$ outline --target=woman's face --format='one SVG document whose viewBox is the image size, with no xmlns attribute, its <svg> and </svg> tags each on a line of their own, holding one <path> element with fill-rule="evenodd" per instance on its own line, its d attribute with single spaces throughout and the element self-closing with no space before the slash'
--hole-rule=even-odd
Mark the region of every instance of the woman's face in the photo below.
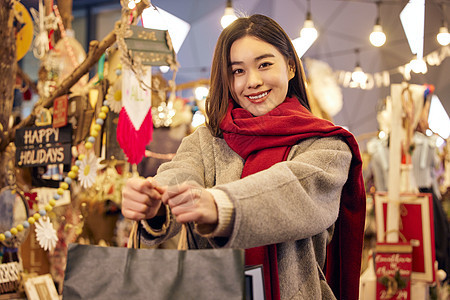
<svg viewBox="0 0 450 300">
<path fill-rule="evenodd" d="M 289 80 L 295 76 L 295 68 L 290 68 L 286 58 L 272 45 L 268 43 L 251 36 L 246 36 L 235 41 L 232 45 L 230 51 L 230 59 L 232 76 L 231 91 L 233 96 L 240 106 L 244 108 L 255 116 L 261 116 L 267 113 L 279 105 L 285 100 L 287 93 Z"/>
</svg>

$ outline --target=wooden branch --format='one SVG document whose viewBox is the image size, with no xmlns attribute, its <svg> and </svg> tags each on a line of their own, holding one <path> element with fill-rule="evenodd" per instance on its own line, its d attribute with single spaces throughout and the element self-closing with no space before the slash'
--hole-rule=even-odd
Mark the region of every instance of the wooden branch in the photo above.
<svg viewBox="0 0 450 300">
<path fill-rule="evenodd" d="M 28 86 L 31 91 L 35 93 L 38 93 L 37 87 L 36 85 L 26 73 L 17 65 L 17 74 Z"/>
<path fill-rule="evenodd" d="M 113 45 L 116 40 L 116 36 L 113 29 L 103 40 L 99 42 L 94 40 L 90 42 L 89 49 L 86 59 L 66 78 L 63 81 L 49 97 L 38 102 L 39 104 L 35 105 L 32 112 L 28 117 L 24 119 L 18 124 L 9 130 L 1 141 L 0 146 L 0 152 L 4 151 L 7 145 L 15 139 L 15 134 L 17 129 L 32 125 L 35 119 L 37 111 L 42 108 L 50 108 L 53 104 L 54 99 L 63 95 L 68 94 L 71 87 L 95 65 L 107 48 Z M 148 7 L 149 1 L 140 1 L 136 7 L 136 18 L 141 15 L 143 10 Z"/>
</svg>

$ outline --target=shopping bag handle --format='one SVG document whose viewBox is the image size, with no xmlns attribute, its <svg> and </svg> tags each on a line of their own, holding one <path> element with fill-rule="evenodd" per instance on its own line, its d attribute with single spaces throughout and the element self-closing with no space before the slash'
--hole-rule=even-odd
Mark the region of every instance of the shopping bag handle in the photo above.
<svg viewBox="0 0 450 300">
<path fill-rule="evenodd" d="M 139 249 L 140 247 L 140 241 L 141 229 L 141 225 L 140 221 L 134 221 L 131 229 L 127 246 L 128 248 Z"/>
<path fill-rule="evenodd" d="M 177 249 L 180 250 L 186 250 L 188 249 L 187 240 L 187 235 L 186 224 L 182 224 L 180 235 L 178 242 Z"/>
<path fill-rule="evenodd" d="M 127 246 L 128 248 L 139 249 L 140 247 L 141 224 L 139 221 L 138 221 L 134 221 L 130 233 L 128 242 Z M 182 224 L 180 235 L 178 242 L 177 249 L 180 250 L 186 250 L 188 249 L 187 240 L 187 232 L 186 225 Z"/>
</svg>

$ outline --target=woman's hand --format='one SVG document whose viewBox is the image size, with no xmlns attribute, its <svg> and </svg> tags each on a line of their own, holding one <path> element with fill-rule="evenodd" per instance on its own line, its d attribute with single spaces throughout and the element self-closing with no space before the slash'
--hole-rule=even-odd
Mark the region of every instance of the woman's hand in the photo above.
<svg viewBox="0 0 450 300">
<path fill-rule="evenodd" d="M 201 224 L 217 224 L 218 220 L 218 214 L 215 201 L 212 195 L 205 189 L 195 182 L 190 181 L 180 184 L 167 187 L 162 196 L 162 202 L 165 204 L 170 206 L 172 214 L 176 217 L 177 222 L 181 223 L 194 222 Z"/>
<path fill-rule="evenodd" d="M 157 215 L 161 207 L 161 201 L 162 195 L 165 191 L 165 188 L 158 186 L 156 182 L 150 177 L 146 179 L 135 177 L 128 180 L 122 192 L 122 213 L 126 218 L 137 221 L 147 219 L 151 219 Z"/>
</svg>

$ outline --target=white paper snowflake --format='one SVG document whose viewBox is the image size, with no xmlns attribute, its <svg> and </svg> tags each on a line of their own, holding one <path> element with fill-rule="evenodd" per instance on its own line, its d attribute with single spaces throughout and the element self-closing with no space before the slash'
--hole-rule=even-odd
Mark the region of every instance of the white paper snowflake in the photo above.
<svg viewBox="0 0 450 300">
<path fill-rule="evenodd" d="M 97 158 L 93 152 L 90 152 L 81 162 L 79 169 L 78 175 L 78 179 L 83 187 L 85 188 L 89 188 L 90 187 L 94 184 L 97 172 Z"/>
<path fill-rule="evenodd" d="M 109 87 L 108 92 L 105 98 L 111 111 L 115 112 L 116 113 L 120 113 L 120 111 L 122 107 L 122 82 L 121 75 L 120 78 L 119 76 L 111 87 Z"/>
<path fill-rule="evenodd" d="M 39 219 L 39 220 L 35 225 L 36 238 L 39 243 L 40 246 L 45 250 L 52 251 L 55 247 L 58 240 L 57 236 L 56 231 L 53 227 L 52 223 L 51 223 L 49 218 L 45 217 L 44 217 Z"/>
</svg>

